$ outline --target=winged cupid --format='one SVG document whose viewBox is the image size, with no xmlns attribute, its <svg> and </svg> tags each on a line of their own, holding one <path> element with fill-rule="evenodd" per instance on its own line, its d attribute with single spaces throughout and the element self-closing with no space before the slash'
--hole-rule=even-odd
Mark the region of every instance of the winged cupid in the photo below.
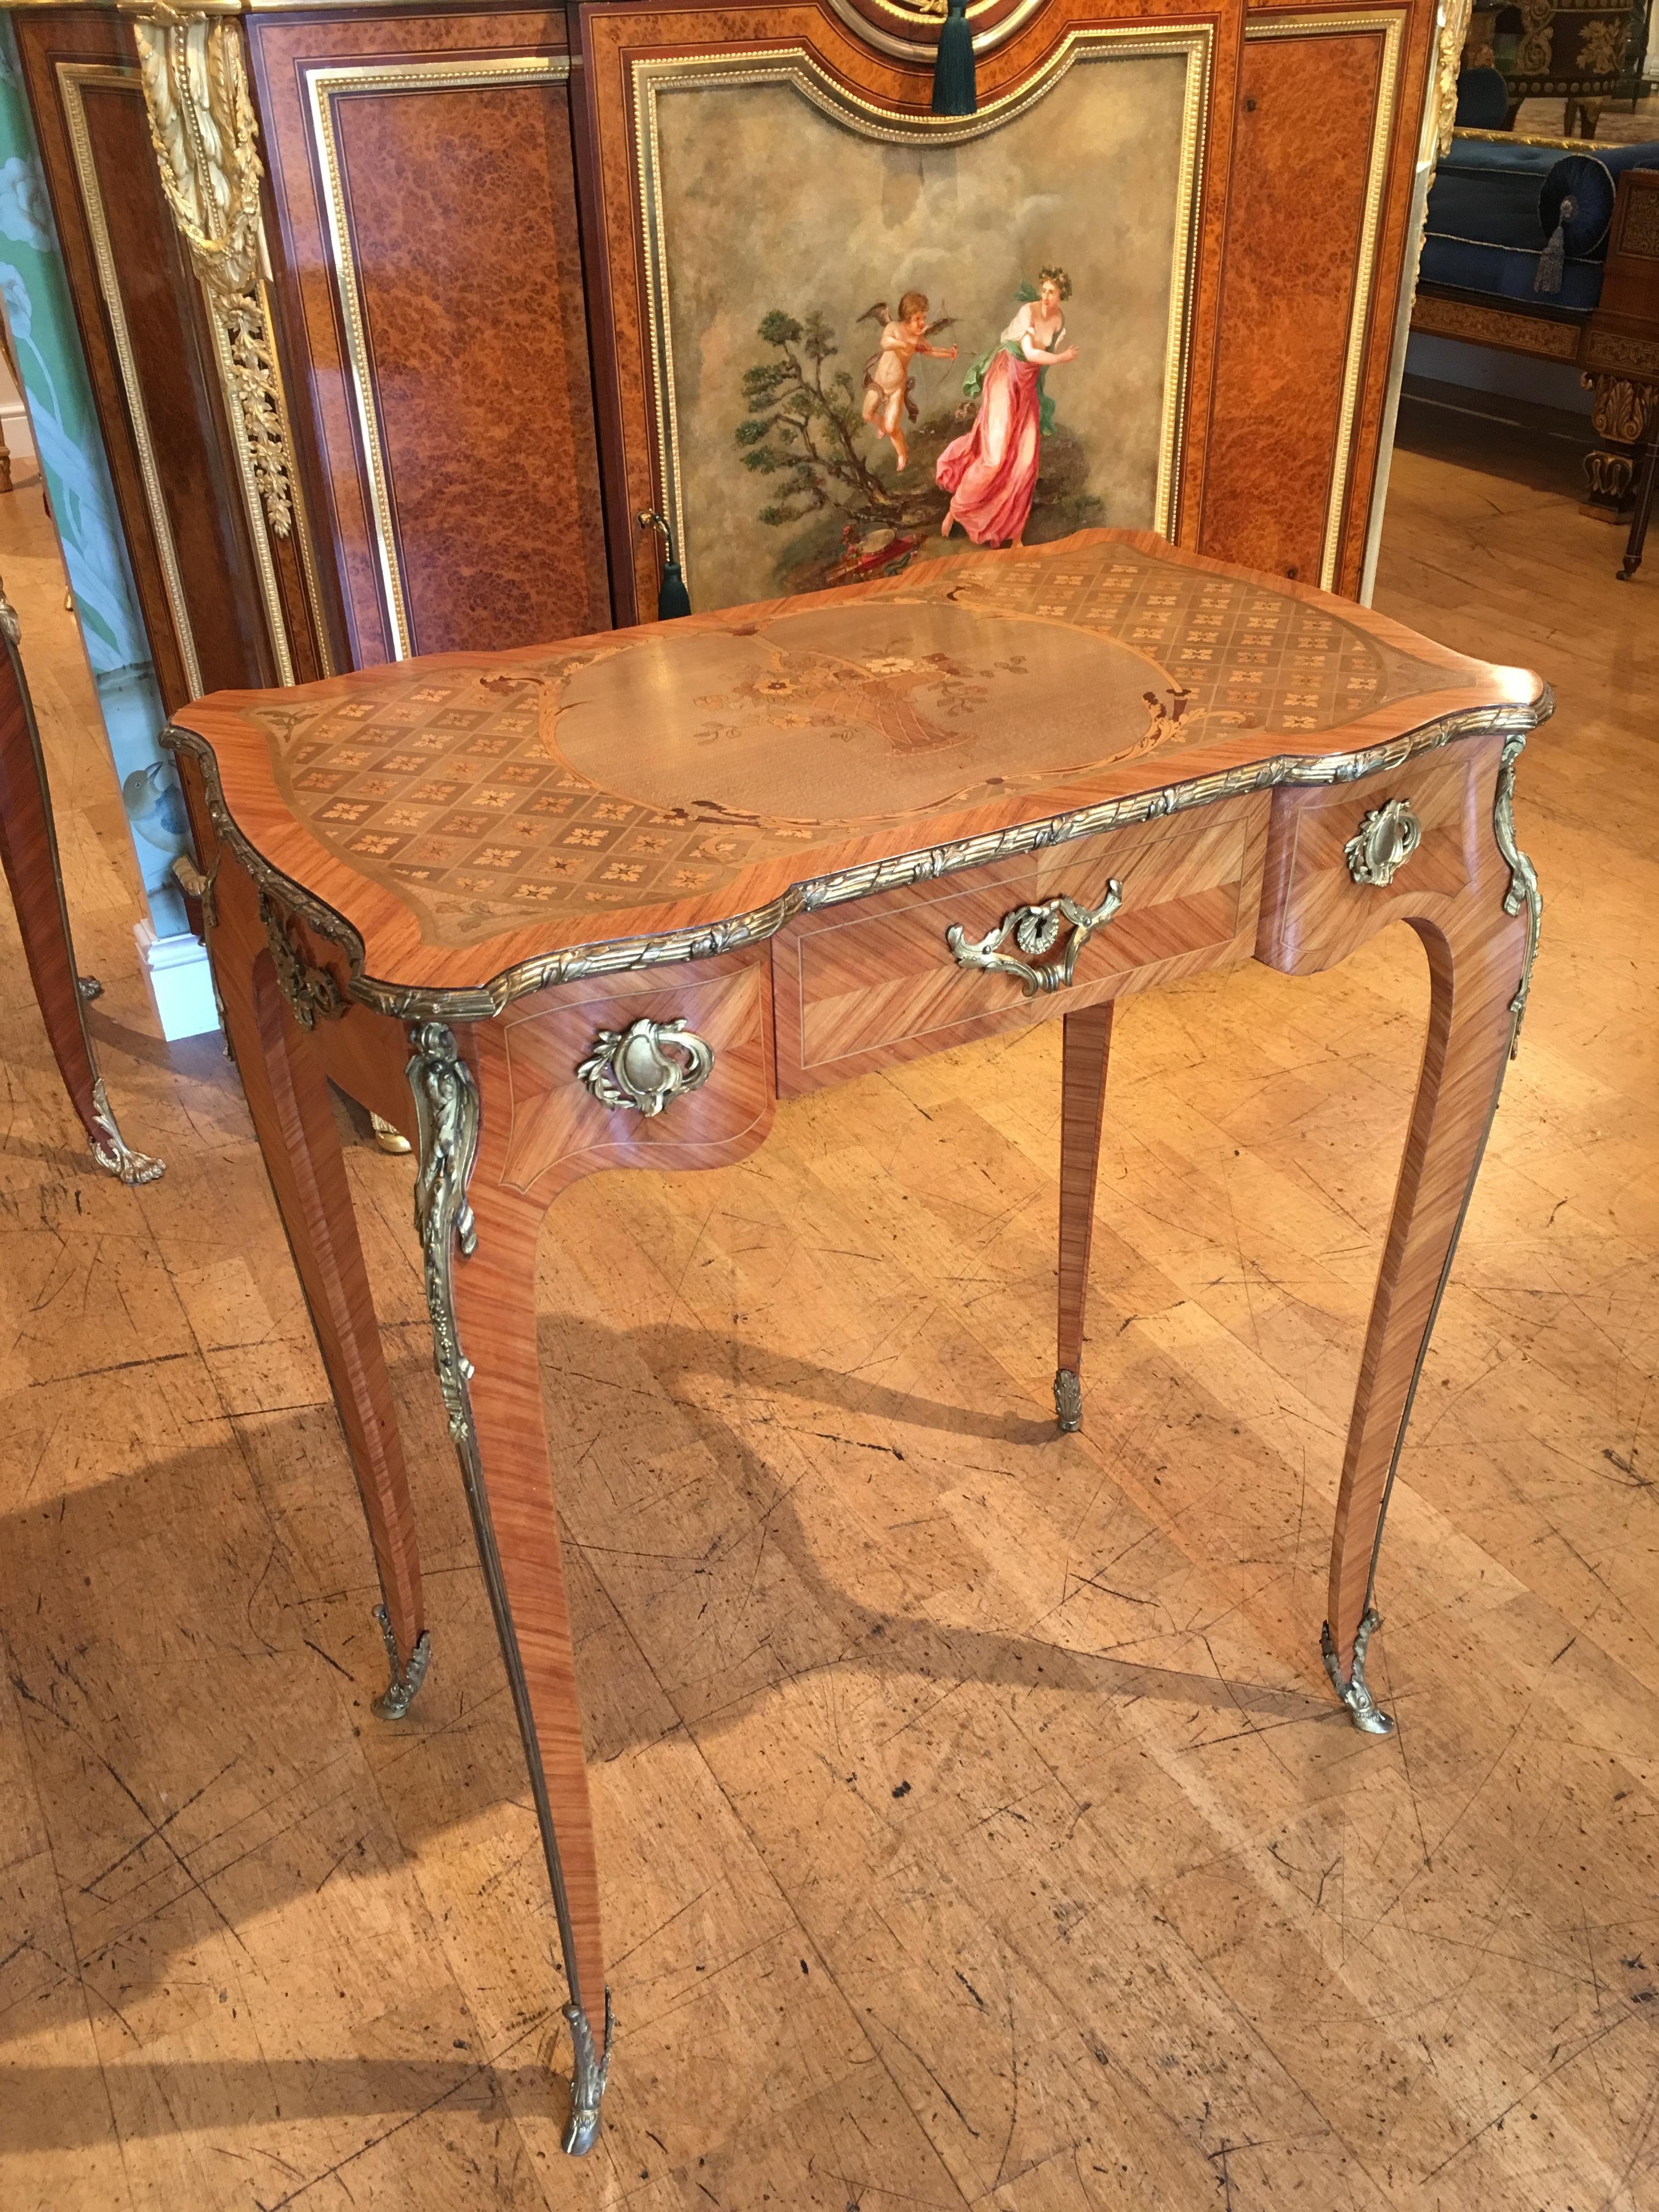
<svg viewBox="0 0 1659 2212">
<path fill-rule="evenodd" d="M 878 301 L 858 319 L 882 325 L 879 347 L 865 365 L 862 418 L 893 446 L 897 470 L 907 467 L 908 456 L 903 422 L 906 413 L 913 423 L 920 415 L 911 396 L 911 363 L 916 354 L 947 361 L 957 358 L 957 348 L 938 348 L 927 340 L 953 325 L 953 318 L 945 317 L 930 322 L 928 296 L 919 291 L 908 291 L 900 298 L 896 317 L 890 319 L 887 301 Z"/>
</svg>

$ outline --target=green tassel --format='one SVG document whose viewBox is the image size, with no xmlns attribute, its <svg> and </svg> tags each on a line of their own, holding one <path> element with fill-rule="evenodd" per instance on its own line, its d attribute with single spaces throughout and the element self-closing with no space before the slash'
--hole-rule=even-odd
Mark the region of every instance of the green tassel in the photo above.
<svg viewBox="0 0 1659 2212">
<path fill-rule="evenodd" d="M 658 597 L 657 617 L 659 621 L 689 616 L 692 611 L 688 592 L 668 524 L 663 516 L 653 510 L 641 511 L 635 518 L 641 529 L 654 529 L 663 539 L 664 562 Z"/>
<path fill-rule="evenodd" d="M 678 560 L 671 557 L 665 560 L 658 599 L 658 619 L 664 620 L 690 615 L 691 608 L 689 594 Z"/>
<path fill-rule="evenodd" d="M 947 15 L 938 43 L 931 111 L 941 116 L 970 116 L 977 112 L 975 70 L 972 33 L 965 16 L 967 0 L 947 0 Z"/>
</svg>

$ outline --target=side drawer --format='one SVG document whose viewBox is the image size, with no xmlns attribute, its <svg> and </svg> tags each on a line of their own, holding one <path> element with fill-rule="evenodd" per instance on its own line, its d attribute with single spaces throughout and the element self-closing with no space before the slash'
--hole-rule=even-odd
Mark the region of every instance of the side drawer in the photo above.
<svg viewBox="0 0 1659 2212">
<path fill-rule="evenodd" d="M 1270 793 L 1249 793 L 1194 812 L 1134 825 L 795 918 L 772 939 L 779 1094 L 787 1097 L 1249 956 L 1255 944 Z M 958 926 L 968 945 L 984 939 L 1018 909 L 1065 896 L 1093 912 L 1117 882 L 1121 904 L 1081 945 L 1071 984 L 1029 993 L 1019 977 L 960 963 L 946 935 Z M 1047 967 L 1065 952 L 1070 928 L 1062 921 L 1055 944 L 1031 963 Z M 1022 958 L 1011 935 L 1002 950 Z"/>
<path fill-rule="evenodd" d="M 549 988 L 513 1003 L 496 1024 L 481 1024 L 507 1062 L 510 1119 L 501 1179 L 508 1186 L 551 1197 L 567 1183 L 597 1170 L 635 1165 L 669 1171 L 724 1165 L 756 1148 L 768 1132 L 774 1109 L 769 972 L 763 946 L 702 961 Z M 667 1066 L 696 1079 L 676 1089 L 659 1110 L 641 1111 L 585 1079 L 582 1071 L 641 1022 L 658 1025 Z"/>
<path fill-rule="evenodd" d="M 1406 914 L 1432 915 L 1471 894 L 1485 860 L 1497 858 L 1491 833 L 1492 792 L 1502 738 L 1471 738 L 1353 783 L 1302 788 L 1283 787 L 1274 793 L 1256 957 L 1285 972 L 1311 972 L 1334 966 L 1393 921 Z M 1390 811 L 1398 811 L 1410 831 L 1409 851 L 1389 854 L 1386 832 Z M 1386 865 L 1379 871 L 1367 865 L 1366 837 L 1381 832 Z"/>
</svg>

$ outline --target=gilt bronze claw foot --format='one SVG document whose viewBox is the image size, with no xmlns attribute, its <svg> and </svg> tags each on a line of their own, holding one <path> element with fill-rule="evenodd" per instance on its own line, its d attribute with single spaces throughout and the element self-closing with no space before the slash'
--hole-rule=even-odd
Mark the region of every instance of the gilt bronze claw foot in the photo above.
<svg viewBox="0 0 1659 2212">
<path fill-rule="evenodd" d="M 1355 1729 L 1372 1735 L 1386 1735 L 1395 1732 L 1395 1721 L 1376 1703 L 1367 1681 L 1365 1669 L 1367 1649 L 1372 1634 L 1382 1624 L 1374 1607 L 1364 1614 L 1356 1635 L 1351 1674 L 1346 1685 L 1342 1680 L 1336 1649 L 1328 1622 L 1322 1629 L 1322 1650 L 1325 1666 L 1339 1699 L 1348 1710 Z"/>
<path fill-rule="evenodd" d="M 609 1989 L 605 1991 L 603 2048 L 597 2051 L 586 2010 L 574 2002 L 562 2007 L 562 2015 L 571 2031 L 574 2051 L 570 2115 L 561 2143 L 567 2154 L 583 2155 L 592 2148 L 600 2131 L 602 2103 L 607 2082 L 614 2033 L 614 2019 Z"/>
<path fill-rule="evenodd" d="M 387 1612 L 384 1607 L 375 1608 L 375 1617 L 380 1629 L 389 1662 L 390 1676 L 387 1690 L 373 1701 L 372 1710 L 377 1717 L 392 1721 L 405 1717 L 423 1682 L 431 1658 L 430 1632 L 422 1630 L 404 1667 Z"/>
</svg>

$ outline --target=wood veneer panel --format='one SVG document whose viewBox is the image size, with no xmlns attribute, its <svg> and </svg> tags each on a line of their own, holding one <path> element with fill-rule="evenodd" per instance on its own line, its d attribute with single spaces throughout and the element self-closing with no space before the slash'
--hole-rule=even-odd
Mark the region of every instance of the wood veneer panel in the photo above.
<svg viewBox="0 0 1659 2212">
<path fill-rule="evenodd" d="M 96 405 L 159 685 L 170 712 L 196 694 L 180 652 L 146 495 L 129 396 L 123 381 L 62 101 L 59 62 L 132 70 L 128 83 L 83 82 L 80 94 L 117 283 L 204 688 L 274 684 L 276 678 L 263 625 L 258 587 L 241 514 L 240 490 L 226 463 L 228 442 L 200 298 L 160 185 L 130 31 L 114 17 L 52 13 L 19 16 L 16 31 Z"/>
<path fill-rule="evenodd" d="M 332 98 L 341 173 L 397 550 L 415 651 L 503 647 L 603 629 L 611 623 L 567 90 L 562 81 L 522 84 L 371 86 Z M 307 395 L 323 471 L 354 662 L 362 666 L 392 659 L 374 509 L 311 127 L 309 69 L 563 54 L 562 15 L 394 17 L 303 23 L 255 18 L 248 25 L 286 265 L 283 279 L 294 376 Z"/>
<path fill-rule="evenodd" d="M 1218 354 L 1211 408 L 1210 466 L 1204 489 L 1199 543 L 1201 550 L 1301 580 L 1318 580 L 1337 444 L 1344 374 L 1359 263 L 1366 182 L 1385 45 L 1380 31 L 1246 41 L 1242 64 Z"/>
<path fill-rule="evenodd" d="M 764 947 L 757 947 L 674 972 L 629 974 L 609 981 L 554 988 L 519 1002 L 503 1024 L 505 1066 L 511 1106 L 499 1177 L 505 1187 L 548 1201 L 570 1182 L 596 1170 L 641 1166 L 671 1171 L 726 1164 L 758 1146 L 770 1128 L 775 1099 L 769 966 Z M 640 1018 L 685 1021 L 714 1052 L 714 1068 L 704 1086 L 684 1092 L 660 1117 L 606 1109 L 575 1076 L 603 1030 L 622 1030 Z"/>
<path fill-rule="evenodd" d="M 1056 1354 L 1056 1407 L 1060 1411 L 1059 1372 L 1081 1379 L 1101 1139 L 1115 1004 L 1109 1000 L 1094 1007 L 1067 1012 L 1063 1019 Z"/>
<path fill-rule="evenodd" d="M 611 611 L 603 546 L 596 532 L 599 489 L 565 87 L 541 84 L 431 94 L 362 94 L 341 101 L 337 125 L 411 621 L 419 650 L 508 646 L 605 628 Z"/>
<path fill-rule="evenodd" d="M 1017 907 L 1067 894 L 1091 908 L 1103 902 L 1109 882 L 1121 885 L 1121 905 L 1083 947 L 1065 1004 L 1077 1008 L 1247 957 L 1254 945 L 1267 817 L 1266 794 L 1254 794 L 1206 808 L 1200 819 L 1145 823 L 1050 848 L 1037 854 L 797 918 L 773 942 L 781 1090 L 788 1096 L 1050 1017 L 1054 1006 L 1012 976 L 959 966 L 950 951 L 946 932 L 956 925 L 975 943 Z"/>
<path fill-rule="evenodd" d="M 1346 957 L 1399 915 L 1407 902 L 1421 912 L 1425 898 L 1455 899 L 1479 878 L 1491 823 L 1484 806 L 1486 774 L 1495 768 L 1478 740 L 1440 756 L 1415 760 L 1361 789 L 1336 787 L 1276 793 L 1269 838 L 1258 957 L 1289 973 L 1316 972 Z M 1405 801 L 1421 824 L 1421 842 L 1387 887 L 1354 883 L 1346 862 L 1346 847 L 1367 812 L 1396 797 Z"/>
</svg>

